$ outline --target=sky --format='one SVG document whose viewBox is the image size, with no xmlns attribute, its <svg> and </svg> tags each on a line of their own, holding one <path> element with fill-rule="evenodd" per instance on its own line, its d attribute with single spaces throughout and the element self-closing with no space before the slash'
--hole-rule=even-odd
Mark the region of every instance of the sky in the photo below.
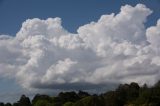
<svg viewBox="0 0 160 106">
<path fill-rule="evenodd" d="M 160 51 L 159 47 L 160 33 L 160 0 L 62 0 L 0 0 L 0 100 L 6 102 L 12 102 L 17 100 L 21 94 L 25 94 L 31 97 L 36 93 L 53 93 L 66 90 L 85 90 L 98 92 L 102 92 L 108 89 L 112 89 L 117 85 L 121 83 L 129 83 L 134 81 L 142 85 L 146 83 L 149 85 L 153 85 L 159 80 L 160 70 Z"/>
<path fill-rule="evenodd" d="M 148 25 L 154 25 L 159 17 L 160 16 L 159 12 L 160 6 L 159 8 L 160 2 L 159 0 L 107 0 L 99 0 L 101 1 L 93 0 L 66 0 L 68 1 L 60 0 L 0 0 L 0 14 L 1 12 L 0 19 L 0 24 L 1 22 L 0 29 L 0 33 L 3 34 L 9 34 L 14 36 L 19 30 L 21 27 L 22 21 L 23 23 L 26 19 L 31 18 L 29 19 L 36 18 L 45 19 L 49 17 L 61 17 L 63 21 L 62 25 L 68 30 L 71 32 L 76 32 L 79 26 L 83 25 L 92 21 L 94 21 L 98 20 L 100 16 L 104 14 L 117 13 L 119 12 L 122 5 L 129 4 L 134 6 L 138 3 L 141 3 L 146 4 L 147 7 L 151 8 L 155 12 L 148 18 L 153 21 L 148 21 Z"/>
</svg>

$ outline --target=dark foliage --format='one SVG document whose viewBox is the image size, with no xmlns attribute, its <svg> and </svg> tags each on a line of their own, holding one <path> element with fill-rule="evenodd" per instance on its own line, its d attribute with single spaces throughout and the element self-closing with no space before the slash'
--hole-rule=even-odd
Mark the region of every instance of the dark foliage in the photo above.
<svg viewBox="0 0 160 106">
<path fill-rule="evenodd" d="M 12 106 L 11 103 L 7 103 L 3 106 Z"/>
<path fill-rule="evenodd" d="M 119 85 L 117 89 L 114 91 L 109 91 L 100 95 L 90 95 L 89 93 L 82 91 L 77 92 L 79 93 L 73 92 L 61 92 L 57 95 L 59 96 L 54 97 L 46 95 L 42 95 L 38 94 L 33 98 L 32 103 L 31 103 L 29 98 L 24 95 L 22 95 L 19 101 L 15 103 L 12 104 L 8 103 L 5 104 L 1 102 L 0 105 L 1 106 L 160 106 L 160 81 L 153 86 L 154 87 L 149 87 L 145 84 L 141 87 L 136 83 L 127 84 L 123 84 Z"/>
<path fill-rule="evenodd" d="M 20 99 L 17 104 L 17 105 L 22 106 L 31 106 L 31 103 L 29 98 L 24 95 L 22 95 Z"/>
<path fill-rule="evenodd" d="M 51 101 L 51 98 L 47 95 L 41 95 L 39 94 L 35 95 L 35 96 L 32 101 L 33 106 L 36 102 L 41 100 L 45 100 L 49 102 Z"/>
<path fill-rule="evenodd" d="M 0 103 L 0 106 L 4 106 L 4 103 Z"/>
</svg>

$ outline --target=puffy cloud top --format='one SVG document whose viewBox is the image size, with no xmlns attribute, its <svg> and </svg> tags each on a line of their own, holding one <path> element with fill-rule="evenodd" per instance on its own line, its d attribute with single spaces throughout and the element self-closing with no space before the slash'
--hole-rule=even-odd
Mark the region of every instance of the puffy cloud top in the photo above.
<svg viewBox="0 0 160 106">
<path fill-rule="evenodd" d="M 148 28 L 146 33 L 148 41 L 153 45 L 156 46 L 160 46 L 159 43 L 160 45 L 159 40 L 160 42 L 160 29 L 159 31 L 160 27 L 160 18 L 157 22 L 157 25 L 155 26 L 151 26 L 153 27 Z"/>
<path fill-rule="evenodd" d="M 22 25 L 22 27 L 15 37 L 11 37 L 7 35 L 0 35 L 0 77 L 4 77 L 6 78 L 10 77 L 16 80 L 22 87 L 30 89 L 34 88 L 38 89 L 43 88 L 66 89 L 80 89 L 84 88 L 89 89 L 99 87 L 103 87 L 108 84 L 124 83 L 128 83 L 134 81 L 142 84 L 146 83 L 151 85 L 155 83 L 159 79 L 160 71 L 160 53 L 159 49 L 160 31 L 160 19 L 155 26 L 145 29 L 144 23 L 146 22 L 147 16 L 153 12 L 143 4 L 138 4 L 134 7 L 128 5 L 122 6 L 121 10 L 118 14 L 102 15 L 97 22 L 92 22 L 83 26 L 79 27 L 76 34 L 70 33 L 62 27 L 60 18 L 49 18 L 45 20 L 38 19 L 38 18 L 26 20 Z"/>
</svg>

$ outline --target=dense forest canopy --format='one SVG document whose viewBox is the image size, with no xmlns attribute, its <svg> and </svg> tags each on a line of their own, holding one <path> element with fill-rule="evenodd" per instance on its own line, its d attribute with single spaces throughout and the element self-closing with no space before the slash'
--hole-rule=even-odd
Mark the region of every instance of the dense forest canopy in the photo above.
<svg viewBox="0 0 160 106">
<path fill-rule="evenodd" d="M 10 103 L 6 103 L 6 104 L 2 102 L 1 101 L 0 106 L 160 106 L 160 81 L 158 81 L 154 86 L 150 87 L 148 87 L 145 83 L 141 88 L 137 83 L 133 82 L 129 84 L 120 84 L 116 90 L 114 91 L 108 91 L 102 94 L 98 95 L 96 94 L 92 94 L 92 95 L 88 93 L 83 91 L 75 92 L 74 91 L 68 92 L 61 92 L 56 96 L 51 96 L 39 94 L 36 94 L 32 100 L 31 100 L 27 97 L 24 95 L 22 95 L 20 99 L 16 102 L 12 104 Z"/>
</svg>

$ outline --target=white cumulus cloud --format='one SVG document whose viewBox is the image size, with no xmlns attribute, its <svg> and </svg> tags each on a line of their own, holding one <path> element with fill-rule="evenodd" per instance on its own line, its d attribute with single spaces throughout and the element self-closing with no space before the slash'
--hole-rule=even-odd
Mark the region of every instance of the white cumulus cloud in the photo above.
<svg viewBox="0 0 160 106">
<path fill-rule="evenodd" d="M 143 4 L 138 4 L 134 7 L 129 5 L 122 6 L 120 12 L 117 14 L 112 13 L 108 15 L 102 15 L 98 21 L 87 24 L 79 27 L 76 34 L 71 33 L 62 27 L 60 18 L 50 18 L 43 20 L 37 18 L 31 19 L 26 20 L 22 25 L 20 30 L 15 37 L 11 37 L 7 35 L 0 35 L 0 77 L 7 78 L 12 78 L 23 87 L 29 89 L 35 88 L 36 89 L 48 88 L 61 89 L 79 89 L 84 88 L 89 89 L 93 89 L 100 86 L 103 87 L 108 84 L 127 83 L 135 81 L 141 84 L 147 83 L 151 85 L 155 83 L 159 79 L 160 71 L 160 53 L 159 49 L 160 31 L 160 20 L 158 21 L 156 26 L 153 26 L 145 29 L 144 23 L 147 21 L 147 17 L 153 12 Z"/>
</svg>

